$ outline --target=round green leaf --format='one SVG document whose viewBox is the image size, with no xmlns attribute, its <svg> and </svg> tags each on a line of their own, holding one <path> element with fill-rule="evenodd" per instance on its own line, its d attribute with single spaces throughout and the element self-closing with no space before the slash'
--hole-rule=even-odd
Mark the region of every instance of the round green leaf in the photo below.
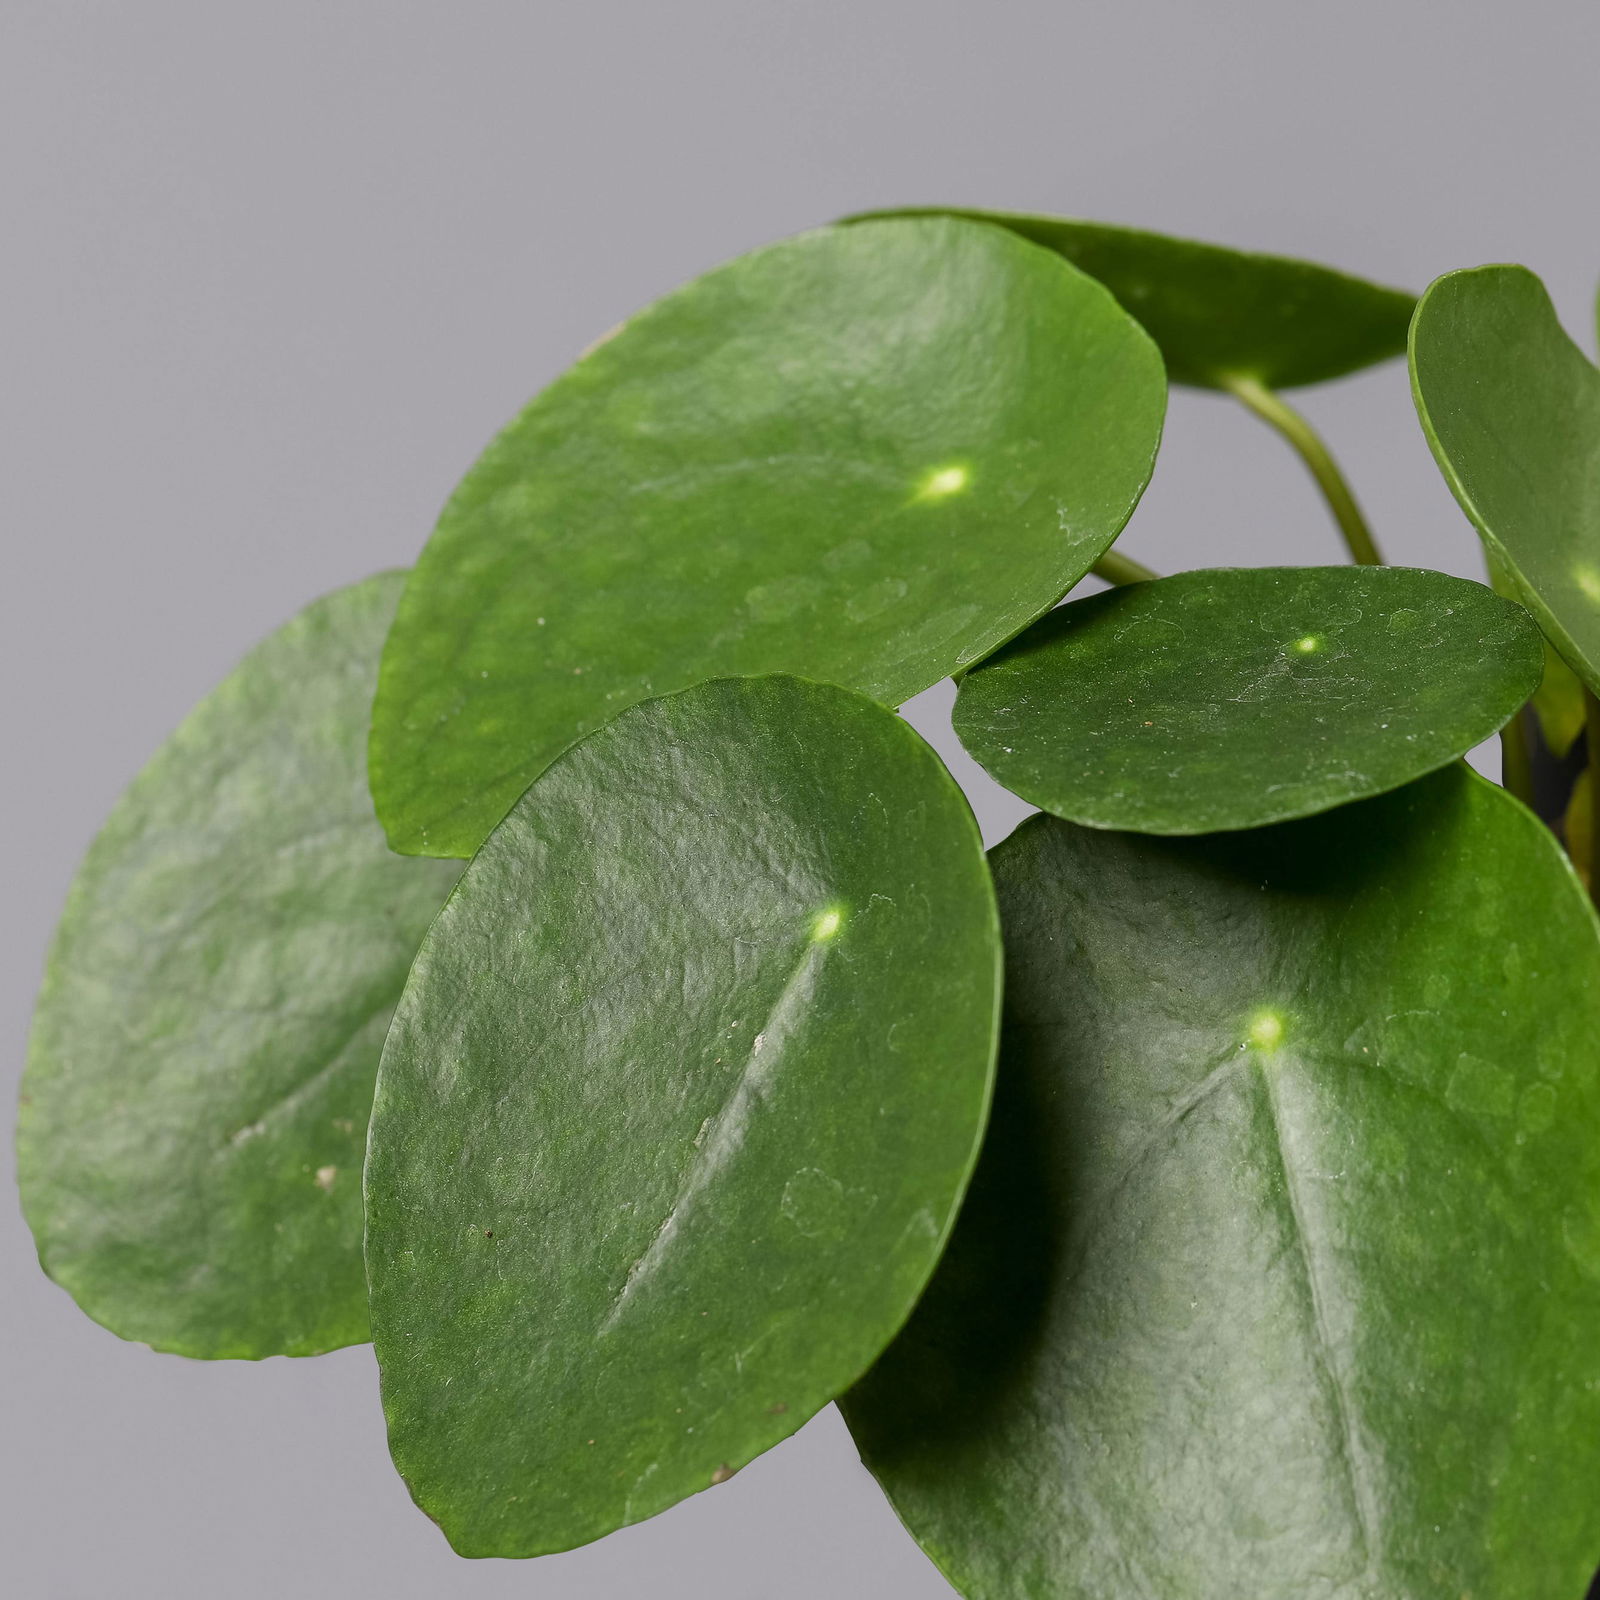
<svg viewBox="0 0 1600 1600">
<path fill-rule="evenodd" d="M 1091 826 L 1173 835 L 1246 828 L 1312 813 L 1398 787 L 1459 757 L 1502 727 L 1538 687 L 1542 666 L 1541 637 L 1523 609 L 1481 585 L 1431 571 L 1343 567 L 1203 570 L 1111 590 L 1057 609 L 963 679 L 953 716 L 965 748 L 1001 783 L 1046 811 Z"/>
<path fill-rule="evenodd" d="M 388 852 L 365 788 L 364 743 L 379 654 L 404 579 L 392 572 L 322 598 L 262 644 L 192 713 L 121 798 L 78 872 L 55 940 L 31 1036 L 18 1133 L 18 1166 L 23 1204 L 45 1268 L 92 1317 L 124 1337 L 193 1357 L 254 1357 L 314 1354 L 367 1339 L 360 1168 L 381 1042 L 419 939 L 460 870 L 455 864 L 406 861 Z"/>
<path fill-rule="evenodd" d="M 1502 569 L 1569 665 L 1595 691 L 1600 687 L 1600 372 L 1565 334 L 1540 279 L 1521 266 L 1491 266 L 1448 274 L 1431 285 L 1419 305 L 1411 337 L 1411 379 L 1419 416 L 1440 468 L 1461 506 L 1482 534 L 1492 562 Z"/>
<path fill-rule="evenodd" d="M 1389 795 L 1269 830 L 1181 841 L 1102 832 L 1037 817 L 992 854 L 1008 950 L 1002 1061 L 990 1136 L 951 1248 L 906 1330 L 845 1406 L 861 1451 L 909 1527 L 969 1600 L 1047 1600 L 1133 1594 L 1176 1600 L 1580 1595 L 1596 1560 L 1594 1486 L 1600 1470 L 1600 1078 L 1600 946 L 1592 913 L 1550 834 L 1516 801 L 1458 765 Z"/>
<path fill-rule="evenodd" d="M 1172 382 L 1226 389 L 1230 379 L 1250 378 L 1276 389 L 1326 381 L 1405 353 L 1407 328 L 1417 297 L 1312 262 L 1239 250 L 1116 225 L 1045 216 L 951 208 L 916 209 L 875 215 L 952 215 L 995 224 L 1057 253 L 1108 287 L 1125 309 L 1142 323 L 1161 350 Z"/>
<path fill-rule="evenodd" d="M 705 275 L 639 314 L 542 394 L 495 440 L 453 496 L 408 586 L 383 662 L 370 752 L 373 793 L 395 849 L 435 855 L 469 854 L 554 754 L 629 704 L 712 677 L 786 671 L 851 687 L 893 706 L 990 651 L 1047 609 L 1090 568 L 1130 516 L 1151 471 L 1166 399 L 1158 352 L 1100 286 L 1014 236 L 970 223 L 941 219 L 824 229 L 766 248 Z"/>
<path fill-rule="evenodd" d="M 635 707 L 558 759 L 489 837 L 424 942 L 383 1056 L 366 1175 L 371 1308 L 392 1452 L 414 1495 L 463 1555 L 529 1556 L 587 1542 L 721 1480 L 794 1430 L 859 1376 L 901 1325 L 931 1272 L 974 1161 L 987 1108 L 998 1012 L 999 932 L 979 837 L 961 794 L 926 745 L 896 716 L 849 691 L 782 677 L 714 682 Z"/>
</svg>

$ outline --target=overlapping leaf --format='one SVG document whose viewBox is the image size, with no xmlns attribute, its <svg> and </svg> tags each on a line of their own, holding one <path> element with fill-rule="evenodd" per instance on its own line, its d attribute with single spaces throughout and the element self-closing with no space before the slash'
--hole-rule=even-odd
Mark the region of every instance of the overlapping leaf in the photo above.
<svg viewBox="0 0 1600 1600">
<path fill-rule="evenodd" d="M 1590 688 L 1600 690 L 1600 372 L 1565 334 L 1540 279 L 1521 266 L 1490 266 L 1447 274 L 1430 287 L 1419 305 L 1411 336 L 1411 373 L 1417 409 L 1437 462 L 1459 503 L 1481 533 L 1493 563 L 1515 587 L 1568 664 Z"/>
<path fill-rule="evenodd" d="M 1064 1600 L 1090 1595 L 1350 1597 L 1578 1596 L 1595 1563 L 1594 1481 L 1600 1473 L 1600 1161 L 1599 944 L 1593 915 L 1551 836 L 1518 803 L 1457 765 L 1389 795 L 1269 830 L 1183 841 L 1107 833 L 1039 817 L 992 853 L 1008 950 L 1002 1064 L 990 1139 L 949 1252 L 906 1331 L 846 1404 L 855 1438 L 908 1526 L 969 1600 Z"/>
<path fill-rule="evenodd" d="M 820 230 L 751 254 L 702 277 L 635 317 L 538 398 L 494 442 L 455 493 L 412 577 L 384 658 L 370 751 L 374 795 L 395 849 L 435 855 L 468 855 L 537 773 L 566 745 L 635 701 L 721 675 L 787 671 L 850 686 L 892 706 L 985 654 L 1042 613 L 1088 570 L 1128 518 L 1150 473 L 1165 402 L 1159 354 L 1101 286 L 1014 235 L 970 222 L 926 218 Z"/>
<path fill-rule="evenodd" d="M 955 729 L 971 754 L 1004 786 L 1051 813 L 1094 826 L 1174 835 L 1251 827 L 1315 812 L 1400 786 L 1464 754 L 1506 722 L 1539 685 L 1543 645 L 1526 611 L 1483 586 L 1427 570 L 1341 567 L 1204 570 L 1112 590 L 1057 609 L 964 677 L 954 712 Z"/>
<path fill-rule="evenodd" d="M 1224 389 L 1232 379 L 1250 378 L 1275 389 L 1321 382 L 1405 353 L 1407 327 L 1417 297 L 1308 261 L 1246 251 L 1126 227 L 1067 218 L 956 208 L 917 208 L 874 215 L 953 215 L 996 224 L 1057 253 L 1108 287 L 1126 310 L 1141 322 L 1162 350 L 1172 382 Z"/>
<path fill-rule="evenodd" d="M 314 1353 L 367 1338 L 360 1173 L 372 1089 L 385 1029 L 419 939 L 459 871 L 455 864 L 405 861 L 388 852 L 366 791 L 364 745 L 380 650 L 404 576 L 388 573 L 323 598 L 262 644 L 193 712 L 120 800 L 78 873 L 55 941 L 31 1039 L 17 1145 L 22 1198 L 45 1267 L 94 1318 L 125 1337 L 192 1356 L 237 1357 Z"/>
<path fill-rule="evenodd" d="M 971 812 L 933 753 L 893 714 L 849 691 L 782 677 L 717 681 L 629 709 L 550 766 L 485 843 L 425 941 L 383 1053 L 366 1176 L 372 1315 L 393 1455 L 417 1499 L 464 1554 L 524 1556 L 584 1543 L 719 1481 L 794 1430 L 862 1373 L 902 1323 L 931 1271 L 974 1161 L 986 1112 L 998 1014 L 999 943 L 991 888 Z"/>
</svg>

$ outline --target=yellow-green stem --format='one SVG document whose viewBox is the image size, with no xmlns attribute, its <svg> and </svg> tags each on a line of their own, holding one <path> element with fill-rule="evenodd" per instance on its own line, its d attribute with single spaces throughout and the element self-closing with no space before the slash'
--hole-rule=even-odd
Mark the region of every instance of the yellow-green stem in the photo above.
<svg viewBox="0 0 1600 1600">
<path fill-rule="evenodd" d="M 1104 554 L 1091 569 L 1094 575 L 1109 583 L 1118 586 L 1153 580 L 1159 575 L 1141 563 L 1113 549 Z"/>
<path fill-rule="evenodd" d="M 1225 380 L 1228 390 L 1251 410 L 1279 431 L 1297 451 L 1317 482 L 1333 514 L 1351 556 L 1357 564 L 1380 565 L 1384 562 L 1346 479 L 1325 444 L 1306 419 L 1269 388 L 1253 378 L 1240 376 Z"/>
<path fill-rule="evenodd" d="M 1526 711 L 1520 710 L 1501 731 L 1502 783 L 1504 788 L 1531 808 L 1534 802 L 1532 762 Z"/>
</svg>

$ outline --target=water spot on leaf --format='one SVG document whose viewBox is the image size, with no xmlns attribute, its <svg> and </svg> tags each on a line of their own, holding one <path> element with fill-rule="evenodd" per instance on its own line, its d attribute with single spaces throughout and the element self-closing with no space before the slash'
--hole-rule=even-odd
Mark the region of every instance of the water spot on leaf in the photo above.
<svg viewBox="0 0 1600 1600">
<path fill-rule="evenodd" d="M 1535 1134 L 1547 1131 L 1554 1124 L 1557 1101 L 1556 1091 L 1548 1084 L 1541 1083 L 1528 1086 L 1523 1092 L 1518 1103 L 1517 1120 L 1519 1128 L 1526 1133 Z"/>
<path fill-rule="evenodd" d="M 1510 1117 L 1515 1110 L 1515 1085 L 1511 1074 L 1493 1063 L 1463 1052 L 1459 1057 L 1446 1089 L 1446 1103 L 1455 1111 L 1477 1116 Z"/>
<path fill-rule="evenodd" d="M 845 602 L 845 613 L 852 622 L 867 621 L 885 611 L 904 598 L 908 592 L 908 585 L 903 579 L 886 578 L 851 595 Z"/>
</svg>

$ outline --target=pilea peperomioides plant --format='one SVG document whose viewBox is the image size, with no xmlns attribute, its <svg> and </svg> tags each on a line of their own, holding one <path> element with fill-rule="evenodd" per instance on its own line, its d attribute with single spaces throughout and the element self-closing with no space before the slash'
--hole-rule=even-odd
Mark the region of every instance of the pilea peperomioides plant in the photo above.
<svg viewBox="0 0 1600 1600">
<path fill-rule="evenodd" d="M 56 935 L 30 1046 L 17 1139 L 23 1202 L 46 1270 L 113 1332 L 191 1357 L 306 1355 L 373 1338 L 396 1465 L 461 1554 L 529 1557 L 591 1541 L 723 1480 L 835 1399 L 910 1533 L 972 1600 L 1150 1595 L 1166 1600 L 1577 1600 L 1600 1553 L 1600 935 L 1589 896 L 1597 795 L 1587 775 L 1535 813 L 1533 775 L 1600 741 L 1600 374 L 1564 335 L 1536 278 L 1512 266 L 1447 274 L 1420 300 L 1315 265 L 1067 219 L 931 209 L 854 218 L 754 252 L 669 295 L 599 342 L 501 433 L 461 483 L 411 574 L 383 574 L 318 602 L 250 654 L 139 776 L 88 853 Z M 1114 546 L 1153 470 L 1169 380 L 1229 392 L 1287 436 L 1323 488 L 1355 564 L 1154 574 Z M 1403 354 L 1428 443 L 1485 546 L 1491 585 L 1388 566 L 1327 447 L 1279 393 Z M 986 856 L 960 789 L 895 707 L 953 674 L 955 731 L 978 763 L 1041 812 Z M 1507 787 L 1476 777 L 1461 757 L 1500 730 Z M 1114 587 L 1057 606 L 1092 571 Z"/>
</svg>

